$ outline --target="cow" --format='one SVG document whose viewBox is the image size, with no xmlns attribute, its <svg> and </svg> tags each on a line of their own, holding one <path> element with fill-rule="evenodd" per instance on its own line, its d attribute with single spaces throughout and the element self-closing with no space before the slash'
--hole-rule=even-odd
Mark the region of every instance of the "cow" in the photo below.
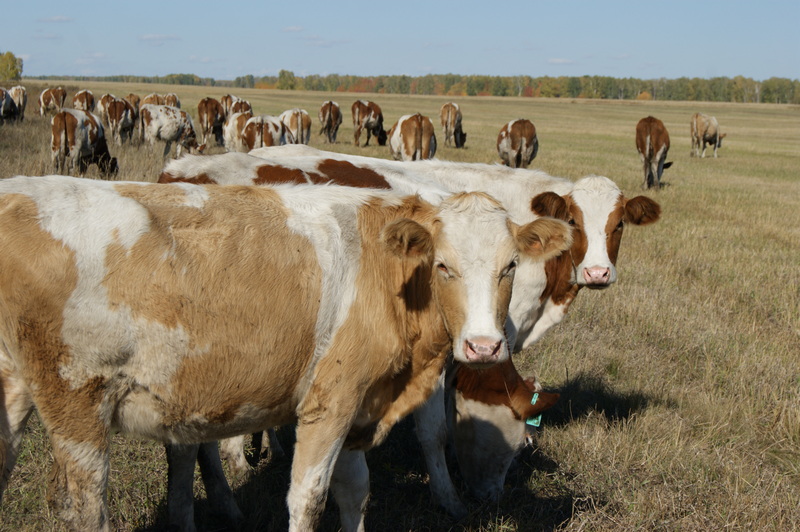
<svg viewBox="0 0 800 532">
<path fill-rule="evenodd" d="M 115 99 L 107 103 L 106 113 L 108 118 L 108 123 L 111 134 L 117 145 L 122 145 L 124 139 L 131 143 L 136 120 L 134 110 L 132 104 L 125 99 Z"/>
<path fill-rule="evenodd" d="M 695 113 L 692 117 L 690 123 L 690 133 L 692 141 L 692 148 L 690 155 L 704 158 L 707 144 L 714 146 L 714 157 L 717 158 L 717 150 L 722 146 L 722 140 L 726 135 L 726 133 L 720 133 L 718 121 L 715 117 L 706 115 L 701 113 Z"/>
<path fill-rule="evenodd" d="M 141 101 L 139 96 L 133 93 L 129 93 L 124 99 L 128 101 L 133 106 L 134 112 L 134 116 L 138 123 L 139 110 Z"/>
<path fill-rule="evenodd" d="M 457 148 L 463 148 L 466 141 L 467 134 L 463 131 L 462 124 L 462 114 L 459 105 L 453 102 L 448 102 L 443 104 L 440 110 L 440 118 L 445 146 L 453 145 Z"/>
<path fill-rule="evenodd" d="M 228 151 L 240 152 L 247 151 L 247 147 L 242 137 L 242 133 L 244 128 L 247 123 L 253 116 L 250 110 L 245 112 L 239 112 L 229 115 L 223 128 L 223 134 L 225 149 Z"/>
<path fill-rule="evenodd" d="M 64 109 L 55 115 L 51 120 L 51 159 L 56 173 L 65 172 L 72 173 L 77 170 L 79 176 L 83 176 L 90 164 L 97 164 L 101 174 L 105 176 L 111 176 L 118 172 L 118 161 L 110 155 L 102 123 L 98 117 L 90 113 L 74 109 Z"/>
<path fill-rule="evenodd" d="M 388 142 L 392 156 L 395 160 L 412 161 L 430 159 L 435 156 L 437 146 L 433 123 L 429 117 L 417 113 L 413 115 L 404 115 L 393 125 L 388 134 Z"/>
<path fill-rule="evenodd" d="M 364 146 L 368 146 L 371 134 L 375 136 L 379 145 L 384 146 L 387 140 L 387 134 L 383 127 L 384 118 L 380 106 L 371 101 L 357 100 L 352 104 L 351 108 L 354 130 L 354 145 L 359 147 L 360 138 L 362 131 L 366 131 L 367 138 Z"/>
<path fill-rule="evenodd" d="M 107 112 L 108 106 L 112 101 L 119 100 L 116 96 L 110 93 L 104 93 L 97 101 L 95 107 L 95 114 L 100 117 L 104 124 L 108 125 L 108 116 Z"/>
<path fill-rule="evenodd" d="M 231 109 L 233 102 L 234 102 L 240 99 L 238 97 L 230 94 L 226 94 L 220 98 L 220 102 L 223 108 L 225 115 L 226 119 L 231 113 Z"/>
<path fill-rule="evenodd" d="M 181 103 L 179 98 L 177 94 L 173 93 L 168 93 L 164 95 L 164 105 L 175 107 L 181 109 Z"/>
<path fill-rule="evenodd" d="M 649 115 L 638 122 L 636 128 L 636 146 L 642 160 L 644 177 L 642 188 L 646 190 L 654 187 L 660 190 L 663 171 L 671 166 L 673 162 L 665 162 L 670 146 L 670 141 L 668 132 L 662 121 Z"/>
<path fill-rule="evenodd" d="M 269 115 L 258 115 L 248 119 L 243 127 L 240 135 L 243 146 L 247 151 L 258 148 L 276 146 L 292 143 L 293 137 L 284 124 L 279 118 Z"/>
<path fill-rule="evenodd" d="M 73 97 L 72 104 L 74 109 L 81 110 L 91 113 L 93 113 L 95 109 L 95 100 L 92 91 L 86 89 L 78 91 Z"/>
<path fill-rule="evenodd" d="M 497 143 L 497 150 L 503 164 L 512 168 L 526 168 L 536 156 L 538 152 L 538 139 L 535 127 L 533 123 L 526 119 L 517 119 L 511 121 L 503 126 L 498 134 Z"/>
<path fill-rule="evenodd" d="M 3 401 L 0 412 L 6 430 L 0 433 L 0 454 L 5 460 L 0 491 L 5 487 L 18 451 L 18 438 L 34 407 L 47 431 L 54 455 L 53 498 L 61 517 L 76 530 L 108 530 L 107 501 L 111 431 L 174 444 L 185 463 L 184 447 L 280 424 L 297 423 L 297 435 L 287 502 L 292 532 L 315 528 L 330 488 L 338 503 L 343 530 L 363 530 L 369 474 L 363 452 L 384 440 L 390 428 L 428 397 L 441 375 L 449 351 L 457 362 L 481 368 L 504 362 L 510 354 L 502 331 L 516 266 L 521 256 L 540 257 L 551 244 L 541 233 L 566 237 L 569 228 L 562 222 L 539 220 L 519 227 L 487 193 L 457 193 L 434 206 L 413 195 L 331 186 L 226 187 L 85 180 L 60 176 L 10 178 L 0 181 L 0 267 L 8 282 L 0 283 L 0 331 Z M 188 520 L 172 525 L 193 528 L 191 507 L 173 513 Z"/>
<path fill-rule="evenodd" d="M 12 87 L 8 92 L 8 93 L 16 105 L 18 113 L 18 120 L 20 121 L 24 120 L 24 116 L 28 98 L 26 88 L 23 86 L 20 85 Z"/>
<path fill-rule="evenodd" d="M 212 133 L 218 145 L 223 145 L 224 141 L 222 131 L 225 119 L 225 113 L 223 108 L 219 101 L 213 98 L 205 97 L 198 104 L 198 117 L 200 132 L 203 138 L 203 143 L 208 143 L 208 134 Z"/>
<path fill-rule="evenodd" d="M 279 115 L 279 119 L 284 125 L 286 129 L 291 135 L 291 140 L 287 139 L 288 143 L 308 144 L 310 139 L 311 121 L 310 115 L 304 109 L 296 108 L 284 111 Z"/>
<path fill-rule="evenodd" d="M 253 112 L 252 106 L 248 100 L 237 99 L 231 103 L 230 110 L 227 114 L 227 118 L 237 113 L 246 113 L 248 112 L 252 114 Z"/>
<path fill-rule="evenodd" d="M 0 88 L 0 124 L 1 124 L 7 121 L 15 121 L 19 119 L 19 113 L 18 108 L 14 100 L 11 96 L 8 91 L 3 88 Z"/>
<path fill-rule="evenodd" d="M 163 155 L 165 158 L 169 155 L 172 143 L 176 143 L 176 158 L 180 158 L 183 148 L 192 153 L 202 153 L 205 148 L 205 144 L 198 145 L 195 130 L 191 117 L 184 111 L 174 107 L 159 105 L 145 104 L 141 106 L 139 116 L 140 142 L 149 141 L 151 147 L 155 145 L 156 140 L 162 140 L 165 144 Z"/>
<path fill-rule="evenodd" d="M 318 116 L 321 126 L 320 133 L 324 138 L 326 143 L 331 144 L 335 144 L 338 130 L 343 120 L 340 108 L 336 101 L 324 101 L 319 111 Z"/>
<path fill-rule="evenodd" d="M 61 86 L 54 88 L 47 88 L 42 91 L 39 96 L 39 110 L 40 116 L 44 116 L 46 112 L 54 111 L 59 112 L 64 106 L 66 99 L 66 92 Z"/>
<path fill-rule="evenodd" d="M 156 93 L 150 93 L 140 100 L 140 107 L 146 105 L 165 105 L 165 100 L 164 96 Z"/>
</svg>

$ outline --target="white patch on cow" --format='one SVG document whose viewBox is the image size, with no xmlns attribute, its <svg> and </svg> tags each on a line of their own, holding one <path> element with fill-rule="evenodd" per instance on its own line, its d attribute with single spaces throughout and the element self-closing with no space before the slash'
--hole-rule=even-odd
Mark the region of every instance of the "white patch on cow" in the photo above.
<svg viewBox="0 0 800 532">
<path fill-rule="evenodd" d="M 583 212 L 584 226 L 584 232 L 587 238 L 588 248 L 583 260 L 573 271 L 575 277 L 574 281 L 581 285 L 586 284 L 582 272 L 587 268 L 600 267 L 609 269 L 609 285 L 616 282 L 617 276 L 616 269 L 609 256 L 607 246 L 606 226 L 610 215 L 617 206 L 621 193 L 617 185 L 608 178 L 600 176 L 588 176 L 576 182 L 571 195 L 576 204 Z"/>
</svg>

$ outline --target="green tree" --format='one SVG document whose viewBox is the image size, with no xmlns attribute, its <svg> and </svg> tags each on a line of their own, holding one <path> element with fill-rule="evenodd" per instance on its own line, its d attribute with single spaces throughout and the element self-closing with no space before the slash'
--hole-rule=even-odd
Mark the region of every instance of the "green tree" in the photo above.
<svg viewBox="0 0 800 532">
<path fill-rule="evenodd" d="M 21 77 L 23 69 L 23 61 L 21 58 L 17 58 L 12 52 L 8 51 L 0 55 L 0 80 L 19 80 Z"/>
<path fill-rule="evenodd" d="M 296 78 L 293 72 L 285 70 L 280 70 L 277 83 L 276 88 L 280 90 L 295 90 L 297 82 Z"/>
</svg>

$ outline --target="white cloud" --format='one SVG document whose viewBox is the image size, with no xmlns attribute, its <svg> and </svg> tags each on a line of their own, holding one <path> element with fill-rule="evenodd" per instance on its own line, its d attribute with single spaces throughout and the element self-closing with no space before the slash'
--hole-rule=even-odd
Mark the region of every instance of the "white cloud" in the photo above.
<svg viewBox="0 0 800 532">
<path fill-rule="evenodd" d="M 151 34 L 140 35 L 139 40 L 153 46 L 161 46 L 169 41 L 177 41 L 181 39 L 175 35 Z"/>
</svg>

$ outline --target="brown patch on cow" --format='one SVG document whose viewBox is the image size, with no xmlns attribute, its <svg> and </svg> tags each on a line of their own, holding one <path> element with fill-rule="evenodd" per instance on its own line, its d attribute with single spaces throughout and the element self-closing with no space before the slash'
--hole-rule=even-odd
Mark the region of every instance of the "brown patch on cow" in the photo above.
<svg viewBox="0 0 800 532">
<path fill-rule="evenodd" d="M 181 182 L 201 185 L 214 184 L 218 183 L 210 177 L 205 172 L 194 176 L 176 176 L 168 172 L 162 172 L 159 177 L 157 183 L 165 184 Z"/>
<path fill-rule="evenodd" d="M 256 168 L 256 176 L 253 181 L 254 185 L 291 183 L 298 184 L 305 184 L 309 182 L 308 178 L 304 172 L 300 170 L 287 168 L 282 166 L 265 164 L 261 165 Z"/>
<path fill-rule="evenodd" d="M 358 167 L 349 162 L 327 159 L 320 162 L 317 167 L 320 173 L 328 177 L 331 182 L 343 186 L 366 188 L 385 189 L 391 189 L 391 187 L 384 177 L 373 170 L 368 168 Z"/>
</svg>

